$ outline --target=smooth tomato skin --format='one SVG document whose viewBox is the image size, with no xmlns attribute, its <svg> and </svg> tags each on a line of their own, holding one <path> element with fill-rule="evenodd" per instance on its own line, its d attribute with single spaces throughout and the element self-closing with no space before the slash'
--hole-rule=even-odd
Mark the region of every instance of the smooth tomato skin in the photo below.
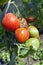
<svg viewBox="0 0 43 65">
<path fill-rule="evenodd" d="M 40 44 L 39 40 L 36 38 L 30 38 L 26 41 L 25 45 L 27 49 L 28 47 L 30 50 L 30 46 L 32 46 L 34 50 L 37 50 L 39 48 Z"/>
<path fill-rule="evenodd" d="M 30 16 L 29 19 L 30 22 L 33 22 L 34 21 L 34 17 L 32 16 Z"/>
<path fill-rule="evenodd" d="M 27 22 L 33 22 L 35 18 L 32 16 L 31 15 L 28 19 L 28 17 L 26 18 Z"/>
<path fill-rule="evenodd" d="M 38 38 L 39 38 L 39 33 L 38 29 L 34 26 L 29 26 L 28 29 L 29 32 L 31 37 Z"/>
<path fill-rule="evenodd" d="M 18 28 L 15 32 L 15 37 L 18 42 L 25 42 L 29 37 L 29 33 L 27 29 L 25 28 Z"/>
<path fill-rule="evenodd" d="M 12 13 L 9 13 L 5 14 L 5 15 L 2 20 L 2 24 L 5 29 L 10 32 L 14 31 L 15 30 L 19 27 L 20 27 L 20 23 L 18 18 Z"/>
</svg>

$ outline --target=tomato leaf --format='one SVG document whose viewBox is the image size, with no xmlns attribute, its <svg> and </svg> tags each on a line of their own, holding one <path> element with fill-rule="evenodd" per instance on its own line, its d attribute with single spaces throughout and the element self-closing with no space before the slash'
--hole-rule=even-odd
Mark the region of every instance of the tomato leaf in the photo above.
<svg viewBox="0 0 43 65">
<path fill-rule="evenodd" d="M 20 52 L 19 56 L 22 57 L 26 57 L 28 54 L 28 49 L 23 48 L 19 50 L 21 51 Z"/>
</svg>

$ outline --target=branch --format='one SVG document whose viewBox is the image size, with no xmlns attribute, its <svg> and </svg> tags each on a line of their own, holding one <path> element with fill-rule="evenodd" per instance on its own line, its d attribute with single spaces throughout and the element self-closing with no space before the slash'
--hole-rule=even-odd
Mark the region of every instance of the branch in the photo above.
<svg viewBox="0 0 43 65">
<path fill-rule="evenodd" d="M 3 12 L 2 19 L 3 17 L 6 13 L 7 13 L 11 3 L 11 0 L 9 0 L 5 7 L 4 11 Z"/>
</svg>

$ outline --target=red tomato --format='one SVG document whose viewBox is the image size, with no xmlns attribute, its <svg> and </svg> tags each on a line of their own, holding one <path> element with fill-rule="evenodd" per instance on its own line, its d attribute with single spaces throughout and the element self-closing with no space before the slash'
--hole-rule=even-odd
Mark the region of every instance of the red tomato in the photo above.
<svg viewBox="0 0 43 65">
<path fill-rule="evenodd" d="M 18 28 L 15 32 L 15 37 L 18 42 L 25 42 L 29 37 L 29 33 L 27 29 L 25 28 Z"/>
<path fill-rule="evenodd" d="M 30 18 L 26 18 L 27 22 L 33 22 L 35 18 L 32 16 L 28 17 Z"/>
<path fill-rule="evenodd" d="M 19 27 L 20 27 L 20 23 L 18 18 L 12 13 L 8 13 L 3 17 L 2 22 L 2 24 L 5 29 L 10 32 L 14 31 L 15 30 Z"/>
<path fill-rule="evenodd" d="M 30 22 L 34 21 L 34 17 L 32 16 L 30 16 L 29 19 Z"/>
</svg>

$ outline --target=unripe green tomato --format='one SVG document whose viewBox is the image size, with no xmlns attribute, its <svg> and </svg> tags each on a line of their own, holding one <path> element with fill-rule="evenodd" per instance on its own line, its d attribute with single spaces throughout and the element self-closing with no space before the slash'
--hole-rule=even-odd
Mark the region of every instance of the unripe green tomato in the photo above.
<svg viewBox="0 0 43 65">
<path fill-rule="evenodd" d="M 40 44 L 38 39 L 36 38 L 31 38 L 27 40 L 25 44 L 26 48 L 28 48 L 30 51 L 30 47 L 34 48 L 33 49 L 33 50 L 37 50 L 39 48 Z"/>
<path fill-rule="evenodd" d="M 2 5 L 7 3 L 9 0 L 0 0 L 0 4 L 2 4 Z"/>
</svg>

